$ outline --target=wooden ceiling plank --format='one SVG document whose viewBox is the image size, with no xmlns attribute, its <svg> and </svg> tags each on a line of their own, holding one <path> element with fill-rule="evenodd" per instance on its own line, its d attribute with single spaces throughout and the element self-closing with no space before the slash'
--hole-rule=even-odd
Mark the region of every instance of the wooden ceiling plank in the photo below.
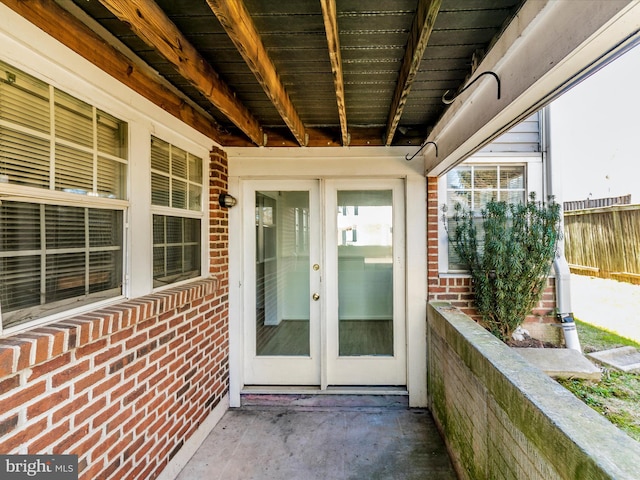
<svg viewBox="0 0 640 480">
<path fill-rule="evenodd" d="M 210 7 L 222 25 L 269 98 L 296 139 L 301 146 L 307 145 L 308 140 L 306 130 L 278 74 L 274 64 L 271 60 L 252 19 L 242 0 L 206 0 Z"/>
<path fill-rule="evenodd" d="M 246 107 L 236 98 L 235 94 L 221 79 L 213 68 L 179 30 L 156 3 L 151 0 L 99 0 L 103 5 L 122 21 L 128 24 L 133 31 L 143 40 L 158 51 L 218 109 L 257 145 L 261 145 L 265 142 L 262 129 L 258 121 Z"/>
<path fill-rule="evenodd" d="M 136 63 L 114 47 L 106 42 L 88 27 L 52 0 L 34 0 L 27 2 L 20 0 L 0 0 L 7 6 L 69 48 L 156 105 L 214 141 L 220 143 L 221 137 L 219 127 L 213 119 L 206 116 L 190 105 L 182 98 L 162 84 L 159 80 L 137 67 Z"/>
<path fill-rule="evenodd" d="M 389 114 L 385 136 L 385 145 L 390 146 L 401 118 L 407 99 L 416 76 L 430 36 L 433 30 L 436 18 L 443 0 L 420 0 L 416 12 L 405 51 L 404 57 Z"/>
<path fill-rule="evenodd" d="M 348 133 L 344 84 L 342 62 L 340 47 L 339 34 L 337 22 L 337 13 L 335 0 L 321 0 L 323 16 L 331 64 L 335 87 L 335 92 L 340 123 L 342 146 L 348 146 L 350 142 Z"/>
</svg>

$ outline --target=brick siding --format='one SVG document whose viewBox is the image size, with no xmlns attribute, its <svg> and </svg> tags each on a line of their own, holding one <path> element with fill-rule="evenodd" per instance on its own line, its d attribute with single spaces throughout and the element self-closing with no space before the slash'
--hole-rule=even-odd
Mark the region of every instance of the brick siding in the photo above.
<svg viewBox="0 0 640 480">
<path fill-rule="evenodd" d="M 80 479 L 150 479 L 156 477 L 228 392 L 228 214 L 217 206 L 218 195 L 227 189 L 227 159 L 223 151 L 215 150 L 211 152 L 209 249 L 211 278 L 197 281 L 26 331 L 0 340 L 0 454 L 78 454 Z"/>
<path fill-rule="evenodd" d="M 473 290 L 470 276 L 441 276 L 439 272 L 438 263 L 439 248 L 438 231 L 439 224 L 442 220 L 440 206 L 443 202 L 438 197 L 438 177 L 427 177 L 427 213 L 428 301 L 446 301 L 478 322 L 481 318 L 474 306 L 473 299 Z M 556 292 L 554 278 L 549 278 L 546 289 L 538 305 L 526 319 L 524 327 L 528 330 L 533 337 L 547 341 L 560 342 L 560 329 L 551 329 L 547 328 L 551 323 L 555 323 Z"/>
</svg>

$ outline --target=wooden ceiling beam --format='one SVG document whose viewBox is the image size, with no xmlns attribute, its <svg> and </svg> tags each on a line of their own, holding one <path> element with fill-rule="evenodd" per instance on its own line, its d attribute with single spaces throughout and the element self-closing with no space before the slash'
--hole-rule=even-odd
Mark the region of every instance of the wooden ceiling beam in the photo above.
<svg viewBox="0 0 640 480">
<path fill-rule="evenodd" d="M 340 48 L 339 34 L 337 22 L 337 13 L 335 0 L 321 0 L 323 16 L 331 64 L 335 87 L 337 104 L 340 123 L 342 146 L 348 146 L 350 142 L 348 133 L 344 84 L 342 62 Z"/>
<path fill-rule="evenodd" d="M 409 94 L 417 73 L 440 8 L 442 0 L 420 0 L 416 12 L 405 51 L 404 57 L 389 114 L 384 144 L 390 146 L 399 123 Z"/>
<path fill-rule="evenodd" d="M 208 4 L 222 25 L 269 98 L 296 139 L 301 146 L 307 145 L 308 140 L 306 130 L 285 88 L 254 24 L 249 13 L 241 0 L 207 0 Z"/>
<path fill-rule="evenodd" d="M 206 98 L 257 145 L 264 145 L 264 136 L 260 124 L 252 114 L 236 97 L 234 92 L 221 79 L 213 68 L 179 30 L 156 3 L 151 0 L 98 0 L 113 14 L 128 25 L 142 40 L 155 49 L 171 63 L 183 77 L 190 81 Z"/>
<path fill-rule="evenodd" d="M 337 126 L 335 127 L 308 127 L 306 130 L 308 134 L 308 142 L 307 147 L 320 147 L 333 148 L 342 146 L 340 130 Z M 364 127 L 352 126 L 349 130 L 351 147 L 360 146 L 383 146 L 383 136 L 385 127 Z M 268 136 L 268 141 L 269 147 L 277 148 L 282 147 L 296 147 L 300 146 L 292 136 L 284 125 L 282 128 L 266 129 L 265 132 Z M 222 144 L 226 147 L 251 147 L 252 145 L 245 137 L 231 136 L 222 136 Z M 401 144 L 419 147 L 422 139 L 415 139 L 411 141 Z"/>
<path fill-rule="evenodd" d="M 220 143 L 221 133 L 215 120 L 203 114 L 161 83 L 159 79 L 140 69 L 135 62 L 111 45 L 107 43 L 87 26 L 52 0 L 34 0 L 27 2 L 20 0 L 0 0 L 7 6 L 61 43 L 164 110 L 214 141 Z"/>
</svg>

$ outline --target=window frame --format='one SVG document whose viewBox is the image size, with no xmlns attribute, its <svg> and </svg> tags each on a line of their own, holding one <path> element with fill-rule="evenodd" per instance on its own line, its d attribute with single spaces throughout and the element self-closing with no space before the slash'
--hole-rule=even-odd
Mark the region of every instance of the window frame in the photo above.
<svg viewBox="0 0 640 480">
<path fill-rule="evenodd" d="M 457 165 L 456 168 L 462 166 L 486 167 L 495 166 L 524 166 L 524 199 L 528 198 L 531 192 L 535 192 L 538 199 L 543 197 L 544 184 L 543 177 L 543 155 L 540 151 L 531 153 L 487 154 L 478 154 Z M 438 272 L 440 277 L 470 277 L 469 271 L 458 269 L 450 269 L 449 264 L 449 246 L 448 235 L 443 220 L 443 212 L 442 207 L 447 203 L 447 173 L 442 174 L 438 179 Z"/>
<path fill-rule="evenodd" d="M 64 47 L 52 48 L 49 36 L 31 24 L 25 23 L 18 36 L 0 28 L 0 41 L 13 47 L 0 52 L 0 60 L 40 81 L 44 82 L 127 123 L 128 127 L 128 158 L 127 181 L 123 188 L 129 201 L 91 197 L 97 203 L 108 201 L 124 211 L 123 250 L 123 295 L 117 298 L 82 306 L 3 330 L 1 323 L 2 310 L 0 305 L 0 333 L 2 337 L 84 313 L 153 293 L 152 280 L 153 273 L 152 256 L 152 216 L 150 212 L 150 136 L 155 135 L 203 159 L 202 225 L 201 232 L 201 277 L 209 277 L 209 221 L 211 204 L 209 178 L 211 149 L 217 144 L 211 139 L 139 94 L 133 94 L 125 84 L 96 67 L 89 61 Z M 42 190 L 43 201 L 55 201 L 62 198 L 70 205 L 84 206 L 88 197 L 57 191 L 57 197 L 47 190 Z M 13 196 L 15 200 L 32 196 L 3 182 L 5 195 Z M 199 279 L 184 281 L 185 285 Z"/>
<path fill-rule="evenodd" d="M 208 176 L 208 155 L 200 155 L 188 147 L 170 140 L 171 136 L 154 133 L 149 136 L 149 184 L 150 190 L 149 197 L 151 233 L 150 258 L 150 280 L 153 292 L 160 291 L 207 277 L 207 245 L 206 241 L 207 231 L 206 199 L 208 199 L 208 185 L 205 181 Z M 156 247 L 154 236 L 154 216 L 173 217 L 195 219 L 200 222 L 199 253 L 199 274 L 191 277 L 170 281 L 162 285 L 156 285 L 154 270 L 154 251 Z M 174 175 L 172 169 L 172 156 L 169 160 L 169 170 L 168 175 L 151 167 L 152 147 L 154 138 L 168 145 L 171 152 L 176 147 L 187 154 L 187 163 L 186 178 L 179 178 Z M 170 206 L 153 204 L 153 174 L 161 173 L 169 179 L 169 190 L 168 199 L 171 204 L 173 195 L 172 186 L 173 180 L 184 181 L 187 185 L 187 191 L 186 208 L 181 208 Z M 199 185 L 195 182 L 190 180 L 188 167 L 190 155 L 201 161 L 200 170 L 200 202 L 198 210 L 189 208 L 190 184 Z M 179 245 L 184 248 L 187 243 L 184 239 Z M 169 245 L 165 236 L 164 246 Z"/>
<path fill-rule="evenodd" d="M 17 75 L 25 75 L 24 81 L 29 82 L 33 79 L 41 84 L 42 89 L 48 91 L 48 131 L 43 131 L 23 125 L 19 116 L 15 119 L 7 116 L 0 119 L 0 126 L 11 132 L 42 140 L 47 146 L 48 165 L 44 182 L 29 184 L 24 184 L 21 176 L 12 184 L 9 175 L 0 179 L 0 201 L 40 205 L 39 221 L 41 232 L 47 220 L 42 215 L 47 206 L 67 208 L 79 208 L 84 210 L 83 230 L 87 234 L 89 227 L 89 211 L 94 210 L 105 210 L 121 213 L 118 222 L 121 235 L 118 235 L 120 286 L 101 291 L 116 293 L 108 298 L 100 298 L 99 292 L 87 293 L 83 296 L 76 296 L 25 307 L 8 313 L 0 303 L 0 336 L 28 329 L 123 299 L 125 294 L 127 239 L 128 194 L 130 155 L 130 138 L 129 121 L 108 112 L 92 101 L 87 102 L 75 93 L 70 93 L 48 80 L 42 79 L 10 61 L 2 59 L 8 71 L 14 71 L 13 75 L 7 73 L 7 84 L 15 83 Z M 70 101 L 82 104 L 91 113 L 86 123 L 89 127 L 90 146 L 64 138 L 64 134 L 58 136 L 56 130 L 61 119 L 57 119 L 55 113 L 60 102 Z M 61 149 L 74 149 L 91 159 L 85 165 L 91 170 L 90 189 L 61 188 L 55 167 L 60 167 L 64 161 L 59 157 Z M 121 157 L 104 150 L 99 131 L 101 114 L 119 122 L 126 130 L 121 133 Z M 119 199 L 115 194 L 101 194 L 100 189 L 101 177 L 99 163 L 101 158 L 124 165 L 123 173 L 118 178 Z M 40 244 L 31 256 L 39 256 L 41 265 L 58 254 L 53 252 L 83 253 L 88 259 L 92 252 L 103 251 L 102 247 L 92 247 L 88 235 L 83 247 L 51 247 Z M 20 313 L 36 316 L 5 327 L 7 317 L 21 317 Z M 84 280 L 89 279 L 91 263 L 83 264 Z M 40 284 L 46 283 L 47 269 L 39 271 Z M 71 304 L 78 299 L 83 299 L 77 307 L 61 309 L 62 305 Z M 24 163 L 27 171 L 31 158 L 27 157 L 16 164 Z M 29 106 L 32 97 L 25 97 L 24 102 L 15 104 Z M 11 253 L 19 250 L 6 250 L 5 258 L 11 258 Z M 85 286 L 86 292 L 90 288 L 89 284 Z M 23 167 L 14 167 L 15 172 Z M 41 295 L 49 291 L 44 289 Z M 46 313 L 49 308 L 53 313 Z"/>
</svg>

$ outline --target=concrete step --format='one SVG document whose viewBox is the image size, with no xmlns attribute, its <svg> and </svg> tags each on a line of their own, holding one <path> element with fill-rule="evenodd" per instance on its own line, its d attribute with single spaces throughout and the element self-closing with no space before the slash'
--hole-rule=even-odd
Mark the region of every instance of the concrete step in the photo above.
<svg viewBox="0 0 640 480">
<path fill-rule="evenodd" d="M 540 369 L 553 378 L 568 378 L 583 379 L 599 381 L 601 377 L 601 369 L 596 366 L 581 353 L 576 350 L 559 348 L 514 348 L 513 350 L 517 352 L 529 362 Z"/>
<path fill-rule="evenodd" d="M 586 355 L 599 363 L 600 363 L 624 372 L 640 373 L 640 352 L 635 348 L 630 346 L 621 347 L 592 353 Z"/>
</svg>

